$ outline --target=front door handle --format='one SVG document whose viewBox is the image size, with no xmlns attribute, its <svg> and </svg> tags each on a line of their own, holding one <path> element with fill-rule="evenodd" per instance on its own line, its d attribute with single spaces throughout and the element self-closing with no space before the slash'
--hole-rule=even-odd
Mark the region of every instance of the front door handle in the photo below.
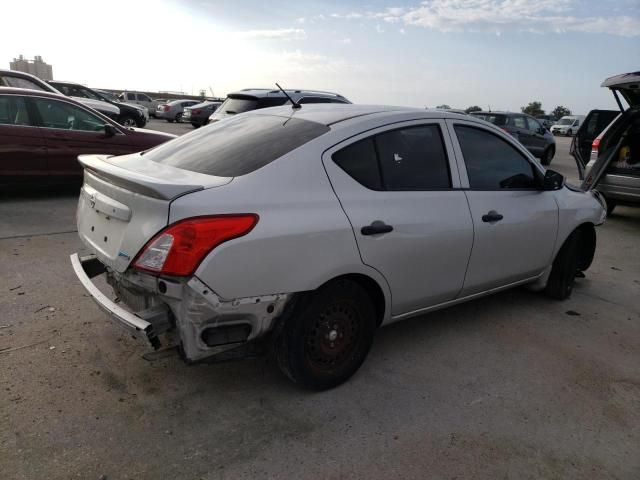
<svg viewBox="0 0 640 480">
<path fill-rule="evenodd" d="M 361 230 L 362 235 L 371 235 L 388 233 L 393 231 L 393 227 L 384 223 L 383 221 L 375 221 L 370 224 L 372 225 L 362 227 Z"/>
<path fill-rule="evenodd" d="M 491 210 L 486 214 L 482 216 L 482 221 L 485 222 L 491 223 L 493 222 L 497 222 L 503 219 L 503 215 L 499 214 L 495 210 Z"/>
</svg>

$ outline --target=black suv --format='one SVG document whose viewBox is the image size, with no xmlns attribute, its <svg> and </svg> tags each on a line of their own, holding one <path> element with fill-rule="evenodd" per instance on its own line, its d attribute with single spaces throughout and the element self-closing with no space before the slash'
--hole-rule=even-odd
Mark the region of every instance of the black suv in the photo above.
<svg viewBox="0 0 640 480">
<path fill-rule="evenodd" d="M 119 102 L 114 101 L 107 96 L 97 91 L 83 85 L 71 82 L 57 81 L 53 80 L 48 83 L 67 96 L 93 99 L 102 101 L 113 105 L 120 109 L 120 114 L 114 119 L 123 126 L 132 127 L 144 127 L 148 120 L 148 113 L 146 113 L 144 108 L 136 105 Z"/>
<path fill-rule="evenodd" d="M 504 112 L 483 112 L 472 112 L 470 115 L 484 120 L 494 124 L 513 136 L 517 139 L 535 156 L 541 159 L 542 165 L 549 165 L 554 157 L 556 149 L 555 139 L 551 133 L 542 125 L 540 121 L 528 115 L 520 113 Z"/>
</svg>

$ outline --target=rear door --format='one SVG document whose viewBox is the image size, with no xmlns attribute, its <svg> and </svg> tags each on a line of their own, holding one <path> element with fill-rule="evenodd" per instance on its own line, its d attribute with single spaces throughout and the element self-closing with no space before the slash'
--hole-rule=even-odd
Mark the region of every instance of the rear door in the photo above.
<svg viewBox="0 0 640 480">
<path fill-rule="evenodd" d="M 543 133 L 540 133 L 545 131 L 544 127 L 536 120 L 527 116 L 526 118 L 528 129 L 528 133 L 529 143 L 528 148 L 535 156 L 541 157 L 546 147 L 547 143 Z"/>
<path fill-rule="evenodd" d="M 621 114 L 621 111 L 609 110 L 592 110 L 586 117 L 572 141 L 570 148 L 570 153 L 574 158 L 578 168 L 580 179 L 584 179 L 585 168 L 590 159 L 593 141 L 599 134 Z"/>
<path fill-rule="evenodd" d="M 132 152 L 132 146 L 127 136 L 117 129 L 116 135 L 109 137 L 105 134 L 104 125 L 105 121 L 88 110 L 63 100 L 44 97 L 30 97 L 34 113 L 38 116 L 37 121 L 44 138 L 47 149 L 47 168 L 50 175 L 79 175 L 82 171 L 77 160 L 78 155 L 100 153 L 118 155 Z"/>
<path fill-rule="evenodd" d="M 508 129 L 511 134 L 526 147 L 529 149 L 533 146 L 533 140 L 528 128 L 525 116 L 521 115 L 514 115 L 512 116 L 508 116 L 508 121 L 507 125 L 511 128 Z"/>
<path fill-rule="evenodd" d="M 47 175 L 46 162 L 47 154 L 45 142 L 41 131 L 32 121 L 26 98 L 18 95 L 0 95 L 0 175 L 4 176 L 39 175 Z"/>
<path fill-rule="evenodd" d="M 398 316 L 454 299 L 461 289 L 473 240 L 473 228 L 465 193 L 459 189 L 459 179 L 444 121 L 410 121 L 379 128 L 352 138 L 325 152 L 323 161 L 333 187 L 352 226 L 363 262 L 381 272 L 390 286 L 393 300 L 392 315 Z"/>
<path fill-rule="evenodd" d="M 454 120 L 448 120 L 452 133 L 455 132 L 453 142 L 461 177 L 461 184 L 465 187 L 474 226 L 474 243 L 461 296 L 471 295 L 534 277 L 539 274 L 550 264 L 557 233 L 558 209 L 553 192 L 538 190 L 536 177 L 543 174 L 534 163 L 519 147 L 497 133 L 476 123 Z"/>
</svg>

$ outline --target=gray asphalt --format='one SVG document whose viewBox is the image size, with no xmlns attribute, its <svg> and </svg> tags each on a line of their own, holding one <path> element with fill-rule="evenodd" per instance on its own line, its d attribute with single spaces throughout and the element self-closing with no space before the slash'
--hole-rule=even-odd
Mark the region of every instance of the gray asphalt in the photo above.
<svg viewBox="0 0 640 480">
<path fill-rule="evenodd" d="M 237 479 L 241 478 L 380 479 L 398 478 L 463 479 L 640 479 L 640 251 L 639 247 L 640 209 L 620 207 L 598 232 L 598 249 L 594 263 L 569 300 L 559 303 L 520 288 L 380 329 L 368 360 L 352 380 L 331 392 L 315 393 L 300 391 L 283 378 L 271 361 L 260 358 L 214 365 L 186 366 L 175 355 L 149 362 L 141 357 L 147 350 L 112 325 L 85 294 L 71 271 L 68 255 L 83 249 L 73 230 L 77 188 L 4 194 L 0 199 L 0 436 L 0 478 L 13 479 Z M 559 153 L 551 167 L 575 179 L 575 168 L 566 151 L 568 142 L 559 138 Z M 191 130 L 190 125 L 152 124 L 153 128 Z"/>
</svg>

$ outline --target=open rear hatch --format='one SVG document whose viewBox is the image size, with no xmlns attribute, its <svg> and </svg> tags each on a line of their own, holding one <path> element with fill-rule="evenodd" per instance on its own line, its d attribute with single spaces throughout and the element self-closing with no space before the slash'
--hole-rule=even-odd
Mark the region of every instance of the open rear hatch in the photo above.
<svg viewBox="0 0 640 480">
<path fill-rule="evenodd" d="M 124 272 L 134 257 L 147 242 L 151 238 L 168 223 L 170 202 L 174 199 L 189 193 L 230 183 L 233 177 L 218 177 L 185 170 L 155 162 L 138 153 L 130 155 L 116 157 L 107 155 L 81 155 L 78 160 L 84 168 L 84 183 L 82 187 L 77 210 L 77 227 L 80 238 L 97 257 L 100 262 L 118 272 Z"/>
<path fill-rule="evenodd" d="M 586 151 L 586 145 L 581 145 L 582 141 L 586 144 L 587 140 L 586 135 L 591 119 L 587 118 L 574 140 L 571 147 L 571 152 L 576 160 L 581 176 L 584 168 L 586 170 L 581 188 L 585 190 L 595 188 L 608 169 L 612 161 L 618 157 L 618 153 L 625 139 L 621 136 L 626 127 L 638 114 L 640 107 L 640 71 L 613 76 L 606 79 L 600 86 L 611 89 L 621 113 L 620 117 L 614 120 L 614 124 L 605 126 L 606 130 L 599 144 L 599 150 L 591 155 L 591 159 L 587 164 Z M 625 109 L 619 97 L 624 97 L 630 108 Z M 592 138 L 597 138 L 601 132 L 597 132 Z M 606 115 L 612 115 L 611 111 Z"/>
</svg>

